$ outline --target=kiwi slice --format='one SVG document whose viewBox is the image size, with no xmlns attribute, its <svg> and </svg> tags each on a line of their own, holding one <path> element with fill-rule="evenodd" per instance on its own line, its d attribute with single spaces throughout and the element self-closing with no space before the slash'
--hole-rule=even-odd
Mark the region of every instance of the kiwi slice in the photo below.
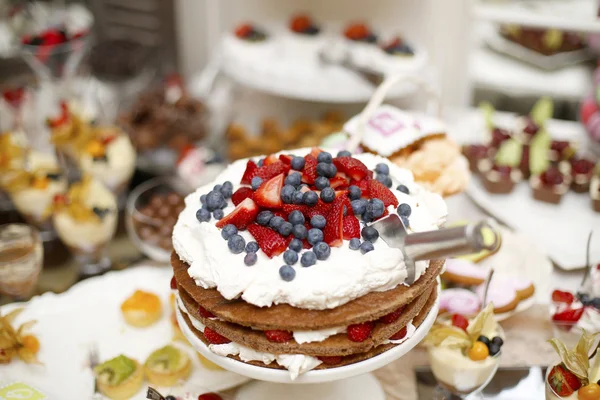
<svg viewBox="0 0 600 400">
<path fill-rule="evenodd" d="M 176 368 L 179 364 L 181 356 L 180 350 L 171 345 L 167 345 L 151 353 L 146 362 L 147 366 L 151 367 L 156 367 L 161 366 L 165 370 L 172 370 Z"/>
<path fill-rule="evenodd" d="M 521 161 L 523 149 L 521 143 L 514 139 L 510 138 L 502 143 L 495 157 L 495 161 L 497 165 L 503 166 L 518 167 Z"/>
<path fill-rule="evenodd" d="M 98 377 L 101 378 L 111 385 L 118 385 L 124 381 L 136 371 L 136 365 L 134 361 L 123 355 L 120 355 L 95 367 L 95 372 Z"/>
<path fill-rule="evenodd" d="M 545 129 L 541 129 L 534 137 L 530 145 L 529 158 L 529 167 L 532 175 L 539 175 L 548 169 L 550 165 L 549 152 L 551 145 L 551 138 L 549 134 Z"/>
<path fill-rule="evenodd" d="M 553 102 L 551 98 L 547 97 L 541 97 L 536 103 L 533 107 L 529 114 L 534 123 L 539 126 L 543 126 L 548 119 L 552 118 L 553 114 Z"/>
<path fill-rule="evenodd" d="M 480 109 L 483 115 L 485 123 L 486 128 L 491 131 L 494 128 L 493 117 L 495 110 L 494 106 L 491 103 L 487 102 L 481 102 L 479 105 L 479 109 Z"/>
</svg>

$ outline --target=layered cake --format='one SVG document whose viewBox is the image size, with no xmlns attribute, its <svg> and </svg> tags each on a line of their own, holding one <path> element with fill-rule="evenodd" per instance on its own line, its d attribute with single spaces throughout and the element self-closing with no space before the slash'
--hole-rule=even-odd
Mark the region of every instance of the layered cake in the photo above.
<svg viewBox="0 0 600 400">
<path fill-rule="evenodd" d="M 411 336 L 424 320 L 435 302 L 437 294 L 437 278 L 444 264 L 444 260 L 416 261 L 416 282 L 405 286 L 407 271 L 401 250 L 387 246 L 371 223 L 391 213 L 398 213 L 409 232 L 435 230 L 444 222 L 447 210 L 443 199 L 415 184 L 411 173 L 376 155 L 362 154 L 354 157 L 345 150 L 334 156 L 318 149 L 299 149 L 262 158 L 239 160 L 226 169 L 213 183 L 200 188 L 185 199 L 186 206 L 174 227 L 172 263 L 175 274 L 170 286 L 175 290 L 181 318 L 195 335 L 216 354 L 256 366 L 289 370 L 292 379 L 309 370 L 333 368 L 361 361 L 392 349 Z M 390 188 L 373 178 L 375 170 L 388 175 L 393 184 Z"/>
</svg>

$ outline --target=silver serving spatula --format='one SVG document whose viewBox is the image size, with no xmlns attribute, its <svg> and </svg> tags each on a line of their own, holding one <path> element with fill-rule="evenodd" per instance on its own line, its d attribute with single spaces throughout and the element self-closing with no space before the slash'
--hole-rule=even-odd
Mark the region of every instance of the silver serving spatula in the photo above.
<svg viewBox="0 0 600 400">
<path fill-rule="evenodd" d="M 498 246 L 500 238 L 496 225 L 492 220 L 487 220 L 462 226 L 422 232 L 408 233 L 400 217 L 396 214 L 391 214 L 370 225 L 379 231 L 379 236 L 388 246 L 400 249 L 403 253 L 407 271 L 406 284 L 412 284 L 415 280 L 415 261 L 441 259 L 454 256 L 476 253 L 482 250 L 494 251 Z M 494 234 L 492 243 L 486 243 L 483 231 L 488 228 Z"/>
</svg>

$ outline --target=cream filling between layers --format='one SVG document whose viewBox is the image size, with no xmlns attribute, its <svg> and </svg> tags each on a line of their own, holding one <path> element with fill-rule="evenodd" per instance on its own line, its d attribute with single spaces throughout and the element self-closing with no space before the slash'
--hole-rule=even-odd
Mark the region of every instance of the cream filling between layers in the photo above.
<svg viewBox="0 0 600 400">
<path fill-rule="evenodd" d="M 325 309 L 334 308 L 373 291 L 387 291 L 402 283 L 406 277 L 406 269 L 401 250 L 389 247 L 381 238 L 374 243 L 374 250 L 364 255 L 349 248 L 346 240 L 342 247 L 333 247 L 328 259 L 308 268 L 296 263 L 296 278 L 290 282 L 283 281 L 277 272 L 284 263 L 282 255 L 269 259 L 262 251 L 258 251 L 258 261 L 253 267 L 246 267 L 243 262 L 243 255 L 231 253 L 222 237 L 214 219 L 207 223 L 200 223 L 196 218 L 196 212 L 201 206 L 199 199 L 202 194 L 207 194 L 215 184 L 230 181 L 234 184 L 234 191 L 240 187 L 239 182 L 246 167 L 247 159 L 234 162 L 211 184 L 201 187 L 185 199 L 186 207 L 179 217 L 173 233 L 173 246 L 180 259 L 190 265 L 188 272 L 198 286 L 205 288 L 215 288 L 227 299 L 241 298 L 248 303 L 261 307 L 277 304 L 289 304 L 295 307 L 309 309 Z M 432 193 L 415 184 L 411 172 L 394 165 L 384 158 L 370 154 L 361 154 L 356 156 L 371 170 L 379 163 L 387 163 L 393 182 L 392 191 L 401 203 L 408 203 L 411 207 L 410 228 L 414 231 L 436 230 L 444 221 L 447 213 L 446 205 L 440 196 Z M 429 263 L 425 261 L 420 261 L 416 263 L 416 278 L 423 274 Z M 405 184 L 412 194 L 407 195 L 394 189 L 400 184 Z M 283 152 L 301 156 L 307 154 L 310 148 Z M 241 235 L 247 242 L 255 240 L 247 231 L 241 231 Z M 235 208 L 231 203 L 223 210 L 226 215 Z M 394 213 L 393 205 L 387 209 Z"/>
</svg>

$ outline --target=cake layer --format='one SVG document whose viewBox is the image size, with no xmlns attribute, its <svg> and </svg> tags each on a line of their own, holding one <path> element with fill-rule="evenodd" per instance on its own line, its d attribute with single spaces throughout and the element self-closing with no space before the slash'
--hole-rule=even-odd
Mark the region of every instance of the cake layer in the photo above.
<svg viewBox="0 0 600 400">
<path fill-rule="evenodd" d="M 431 260 L 429 266 L 420 278 L 411 286 L 401 284 L 390 290 L 382 292 L 372 292 L 333 309 L 319 310 L 312 310 L 296 308 L 286 304 L 274 305 L 270 307 L 258 307 L 241 299 L 226 300 L 216 289 L 204 289 L 198 286 L 188 273 L 189 266 L 173 252 L 171 260 L 177 285 L 191 297 L 195 303 L 200 305 L 221 320 L 260 330 L 286 330 L 290 331 L 305 330 L 316 330 L 346 326 L 367 321 L 373 321 L 410 303 L 433 283 L 443 268 L 444 260 Z"/>
<path fill-rule="evenodd" d="M 367 340 L 360 342 L 351 341 L 345 332 L 334 335 L 320 341 L 299 344 L 293 339 L 283 343 L 276 343 L 269 340 L 263 331 L 249 328 L 228 322 L 202 317 L 198 311 L 198 305 L 183 291 L 179 290 L 179 295 L 189 315 L 228 339 L 234 342 L 261 352 L 280 354 L 300 354 L 316 356 L 344 356 L 352 354 L 363 353 L 382 344 L 398 331 L 407 326 L 410 321 L 418 315 L 432 292 L 438 288 L 436 282 L 425 288 L 423 293 L 406 306 L 396 321 L 386 324 L 377 320 L 370 336 Z"/>
<path fill-rule="evenodd" d="M 366 352 L 351 355 L 343 357 L 336 364 L 328 364 L 324 362 L 313 369 L 319 370 L 344 366 L 369 359 L 395 347 L 398 344 L 388 343 L 376 347 Z M 417 328 L 422 324 L 433 306 L 437 298 L 437 287 L 435 287 L 428 298 L 418 315 L 413 319 L 412 324 Z M 257 366 L 274 369 L 287 369 L 273 361 L 268 364 L 258 361 L 242 361 L 238 356 L 230 355 L 228 357 L 238 361 Z M 182 313 L 183 318 L 192 332 L 206 345 L 210 347 L 210 343 L 207 341 L 202 332 L 195 328 L 187 314 Z"/>
</svg>

